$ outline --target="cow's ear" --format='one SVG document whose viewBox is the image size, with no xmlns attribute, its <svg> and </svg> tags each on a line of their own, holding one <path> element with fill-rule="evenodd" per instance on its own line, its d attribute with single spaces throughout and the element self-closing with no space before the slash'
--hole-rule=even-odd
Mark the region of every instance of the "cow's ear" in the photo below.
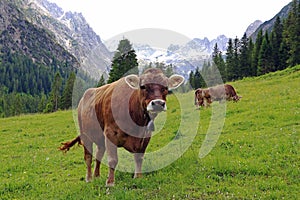
<svg viewBox="0 0 300 200">
<path fill-rule="evenodd" d="M 169 77 L 168 82 L 168 89 L 170 90 L 178 88 L 184 81 L 184 77 L 180 75 L 171 75 L 173 76 Z"/>
<path fill-rule="evenodd" d="M 129 75 L 125 77 L 125 80 L 128 85 L 132 88 L 135 89 L 139 89 L 140 78 L 136 75 L 132 74 L 133 75 Z"/>
</svg>

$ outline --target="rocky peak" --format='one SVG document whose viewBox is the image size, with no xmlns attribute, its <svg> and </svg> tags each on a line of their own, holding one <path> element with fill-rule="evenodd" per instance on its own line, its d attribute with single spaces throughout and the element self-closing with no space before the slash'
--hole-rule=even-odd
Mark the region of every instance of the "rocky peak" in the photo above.
<svg viewBox="0 0 300 200">
<path fill-rule="evenodd" d="M 72 12 L 68 11 L 66 12 L 55 4 L 45 0 L 25 0 L 25 6 L 29 20 L 33 23 L 40 27 L 48 30 L 55 35 L 56 41 L 77 58 L 81 65 L 82 69 L 96 79 L 99 79 L 102 73 L 106 71 L 109 67 L 111 62 L 112 54 L 102 42 L 100 38 L 93 30 L 86 21 L 82 13 Z"/>
<path fill-rule="evenodd" d="M 1 52 L 6 53 L 15 53 L 26 56 L 30 58 L 35 62 L 43 64 L 47 66 L 51 65 L 54 60 L 53 57 L 54 57 L 59 61 L 63 62 L 67 61 L 73 65 L 73 67 L 78 67 L 79 65 L 76 58 L 60 45 L 59 46 L 55 40 L 54 35 L 37 25 L 31 22 L 28 17 L 26 8 L 24 9 L 28 2 L 17 0 L 0 0 L 0 8 L 1 12 L 0 19 L 0 46 Z"/>
<path fill-rule="evenodd" d="M 260 20 L 256 20 L 248 26 L 245 32 L 247 36 L 248 37 L 252 35 L 263 22 Z"/>
</svg>

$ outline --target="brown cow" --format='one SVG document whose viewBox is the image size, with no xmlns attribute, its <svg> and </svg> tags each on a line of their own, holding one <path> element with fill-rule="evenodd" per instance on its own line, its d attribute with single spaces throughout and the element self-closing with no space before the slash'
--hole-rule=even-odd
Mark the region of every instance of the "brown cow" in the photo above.
<svg viewBox="0 0 300 200">
<path fill-rule="evenodd" d="M 176 88 L 183 83 L 184 79 L 181 75 L 172 75 L 169 79 L 164 75 L 160 69 L 152 68 L 147 70 L 139 77 L 136 75 L 129 75 L 114 82 L 101 87 L 88 89 L 83 96 L 78 107 L 78 119 L 80 131 L 80 135 L 70 142 L 62 143 L 64 145 L 59 149 L 63 151 L 68 151 L 70 147 L 77 143 L 84 145 L 84 157 L 87 167 L 86 182 L 91 181 L 92 177 L 91 165 L 92 161 L 93 143 L 97 145 L 96 159 L 96 163 L 94 171 L 94 177 L 100 176 L 100 164 L 105 151 L 107 152 L 109 169 L 108 178 L 106 182 L 107 186 L 114 186 L 114 172 L 118 162 L 117 147 L 123 147 L 130 152 L 134 153 L 135 165 L 135 170 L 134 177 L 141 177 L 142 173 L 142 163 L 145 151 L 151 137 L 151 133 L 154 129 L 153 121 L 159 112 L 166 110 L 166 98 L 168 91 Z"/>
<path fill-rule="evenodd" d="M 209 106 L 213 101 L 217 101 L 222 102 L 220 101 L 228 100 L 228 101 L 232 100 L 236 102 L 242 97 L 240 96 L 238 96 L 235 90 L 232 85 L 228 84 L 223 84 L 225 85 L 220 85 L 212 87 L 206 89 L 202 89 L 200 88 L 195 91 L 195 105 L 198 106 Z"/>
<path fill-rule="evenodd" d="M 195 90 L 195 94 L 194 103 L 196 106 L 197 107 L 206 107 L 208 103 L 207 100 L 209 97 L 208 89 L 203 89 L 199 88 Z"/>
</svg>

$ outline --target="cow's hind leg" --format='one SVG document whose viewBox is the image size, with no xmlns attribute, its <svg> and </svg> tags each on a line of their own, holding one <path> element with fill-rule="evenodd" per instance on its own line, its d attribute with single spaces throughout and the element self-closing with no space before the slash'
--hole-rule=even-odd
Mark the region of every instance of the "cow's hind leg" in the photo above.
<svg viewBox="0 0 300 200">
<path fill-rule="evenodd" d="M 108 174 L 108 178 L 106 182 L 106 186 L 114 186 L 114 174 L 116 166 L 118 162 L 117 147 L 117 146 L 112 143 L 108 138 L 105 138 L 105 142 L 107 154 L 108 160 L 109 171 Z"/>
<path fill-rule="evenodd" d="M 90 140 L 85 137 L 81 137 L 83 142 L 84 148 L 84 158 L 86 165 L 87 169 L 86 178 L 86 182 L 90 182 L 92 179 L 92 171 L 91 167 L 92 163 L 93 144 Z"/>
<path fill-rule="evenodd" d="M 100 165 L 105 152 L 105 144 L 103 143 L 104 144 L 97 145 L 96 159 L 95 161 L 96 163 L 94 171 L 94 177 L 99 177 L 100 175 Z"/>
</svg>

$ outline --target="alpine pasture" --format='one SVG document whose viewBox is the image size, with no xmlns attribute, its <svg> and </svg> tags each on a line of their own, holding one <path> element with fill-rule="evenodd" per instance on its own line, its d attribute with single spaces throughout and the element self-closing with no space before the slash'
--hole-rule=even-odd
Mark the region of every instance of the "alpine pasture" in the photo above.
<svg viewBox="0 0 300 200">
<path fill-rule="evenodd" d="M 0 168 L 1 183 L 0 188 L 0 199 L 284 199 L 297 199 L 300 195 L 299 189 L 300 185 L 300 100 L 300 65 L 295 67 L 258 77 L 245 79 L 231 83 L 243 98 L 237 103 L 227 102 L 224 126 L 215 145 L 209 153 L 201 159 L 199 155 L 199 151 L 211 123 L 212 109 L 208 108 L 197 110 L 194 105 L 194 92 L 168 96 L 168 112 L 156 119 L 157 132 L 153 136 L 146 152 L 153 152 L 162 148 L 174 139 L 178 142 L 185 141 L 190 128 L 195 128 L 197 132 L 195 137 L 191 137 L 191 144 L 182 155 L 172 163 L 161 169 L 145 173 L 141 179 L 132 179 L 132 173 L 116 170 L 116 182 L 114 187 L 106 187 L 107 168 L 106 164 L 101 164 L 101 177 L 89 183 L 85 183 L 85 166 L 82 146 L 75 146 L 66 155 L 58 150 L 60 143 L 74 138 L 78 134 L 73 117 L 73 111 L 61 111 L 50 114 L 23 115 L 15 117 L 0 119 L 0 153 L 1 157 Z M 181 116 L 184 111 L 195 114 L 184 116 L 188 124 L 183 126 L 183 131 L 177 132 L 182 120 Z M 178 102 L 179 95 L 182 102 Z M 119 160 L 119 164 L 126 161 Z"/>
</svg>

